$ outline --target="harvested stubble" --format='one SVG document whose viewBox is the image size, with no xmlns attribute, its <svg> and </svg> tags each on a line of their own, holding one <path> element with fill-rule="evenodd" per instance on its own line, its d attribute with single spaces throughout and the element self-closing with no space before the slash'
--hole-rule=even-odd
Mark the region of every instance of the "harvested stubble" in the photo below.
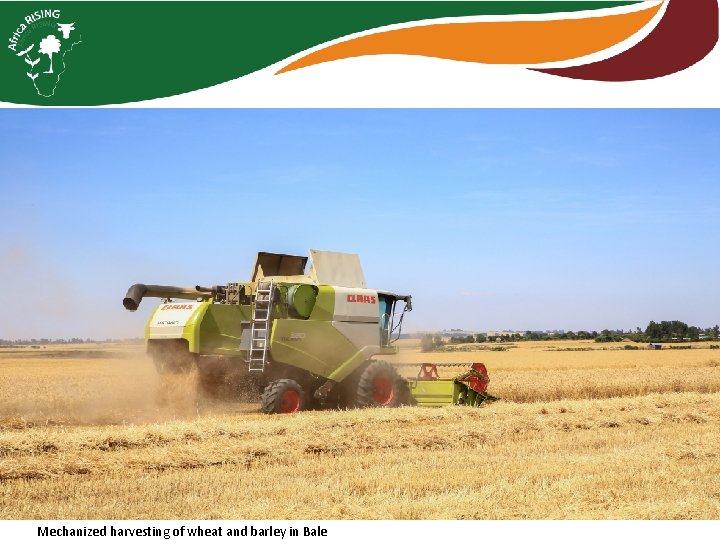
<svg viewBox="0 0 720 540">
<path fill-rule="evenodd" d="M 0 501 L 0 518 L 195 518 L 272 519 L 539 518 L 719 518 L 720 507 L 720 395 L 685 393 L 590 401 L 561 401 L 544 404 L 499 403 L 480 409 L 458 408 L 336 411 L 269 417 L 254 414 L 208 417 L 140 426 L 52 427 L 5 430 L 0 436 Z"/>
</svg>

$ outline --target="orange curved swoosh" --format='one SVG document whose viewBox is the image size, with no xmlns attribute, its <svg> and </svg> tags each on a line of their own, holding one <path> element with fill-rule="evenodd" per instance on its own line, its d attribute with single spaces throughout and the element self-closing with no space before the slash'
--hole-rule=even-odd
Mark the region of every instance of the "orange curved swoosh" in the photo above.
<svg viewBox="0 0 720 540">
<path fill-rule="evenodd" d="M 366 55 L 395 54 L 417 55 L 489 64 L 535 64 L 566 60 L 583 56 L 608 48 L 630 37 L 646 25 L 659 10 L 662 4 L 634 12 L 577 19 L 534 21 L 472 22 L 444 23 L 391 30 L 363 36 L 335 44 L 309 54 L 282 68 L 277 74 L 329 61 Z"/>
</svg>

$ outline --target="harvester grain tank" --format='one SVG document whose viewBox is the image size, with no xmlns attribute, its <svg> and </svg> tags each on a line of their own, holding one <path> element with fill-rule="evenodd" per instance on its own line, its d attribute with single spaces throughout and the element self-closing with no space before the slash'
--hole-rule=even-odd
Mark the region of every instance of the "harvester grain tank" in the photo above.
<svg viewBox="0 0 720 540">
<path fill-rule="evenodd" d="M 210 392 L 238 377 L 252 381 L 261 392 L 262 408 L 265 413 L 293 412 L 321 406 L 360 407 L 374 406 L 389 407 L 414 404 L 432 406 L 451 404 L 477 405 L 487 399 L 487 372 L 482 364 L 474 364 L 468 372 L 459 377 L 440 379 L 436 365 L 422 363 L 417 377 L 407 380 L 399 376 L 393 364 L 385 360 L 398 352 L 394 342 L 399 338 L 405 314 L 412 309 L 411 295 L 367 288 L 358 256 L 354 254 L 310 250 L 309 257 L 263 252 L 258 253 L 249 281 L 209 287 L 198 286 L 190 288 L 137 284 L 130 287 L 123 301 L 125 309 L 135 311 L 145 297 L 163 298 L 163 302 L 154 309 L 145 329 L 147 348 L 160 374 L 197 370 L 201 387 Z"/>
</svg>

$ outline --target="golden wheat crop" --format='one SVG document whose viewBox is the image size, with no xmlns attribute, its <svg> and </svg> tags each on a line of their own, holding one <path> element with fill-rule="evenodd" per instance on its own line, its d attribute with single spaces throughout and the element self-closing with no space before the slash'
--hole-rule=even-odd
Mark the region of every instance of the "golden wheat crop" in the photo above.
<svg viewBox="0 0 720 540">
<path fill-rule="evenodd" d="M 446 352 L 421 353 L 416 340 L 401 340 L 400 352 L 395 361 L 399 363 L 440 362 L 484 362 L 488 368 L 495 372 L 503 370 L 543 370 L 605 368 L 618 368 L 720 366 L 720 349 L 710 349 L 709 345 L 697 346 L 691 349 L 672 349 L 668 347 L 658 351 L 641 348 L 637 350 L 625 350 L 623 344 L 603 344 L 586 341 L 519 342 L 512 344 L 481 344 L 475 345 L 479 350 L 471 351 L 465 350 L 467 346 L 459 345 Z M 506 349 L 502 351 L 491 349 L 499 347 Z"/>
<path fill-rule="evenodd" d="M 161 387 L 149 361 L 137 350 L 111 358 L 22 356 L 8 354 L 0 358 L 0 518 L 7 519 L 199 518 L 232 519 L 404 519 L 556 518 L 595 519 L 720 518 L 720 367 L 712 364 L 719 351 L 678 350 L 674 351 L 611 351 L 573 353 L 521 347 L 507 351 L 464 353 L 491 366 L 491 391 L 504 400 L 476 409 L 459 407 L 305 412 L 290 416 L 259 415 L 257 404 L 211 401 L 197 394 L 191 375 Z M 426 360 L 457 361 L 457 353 L 421 354 L 412 346 L 403 351 L 405 362 Z"/>
</svg>

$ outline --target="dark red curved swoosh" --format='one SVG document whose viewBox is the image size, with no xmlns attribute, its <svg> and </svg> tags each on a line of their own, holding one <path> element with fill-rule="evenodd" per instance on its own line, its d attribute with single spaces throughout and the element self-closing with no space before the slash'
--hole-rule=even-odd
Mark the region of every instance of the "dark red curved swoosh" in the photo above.
<svg viewBox="0 0 720 540">
<path fill-rule="evenodd" d="M 536 69 L 537 71 L 570 78 L 603 81 L 626 81 L 650 79 L 664 76 L 686 69 L 704 58 L 715 46 L 718 40 L 718 0 L 670 0 L 665 13 L 655 29 L 635 46 L 613 57 L 600 61 L 579 66 L 564 68 Z"/>
</svg>

